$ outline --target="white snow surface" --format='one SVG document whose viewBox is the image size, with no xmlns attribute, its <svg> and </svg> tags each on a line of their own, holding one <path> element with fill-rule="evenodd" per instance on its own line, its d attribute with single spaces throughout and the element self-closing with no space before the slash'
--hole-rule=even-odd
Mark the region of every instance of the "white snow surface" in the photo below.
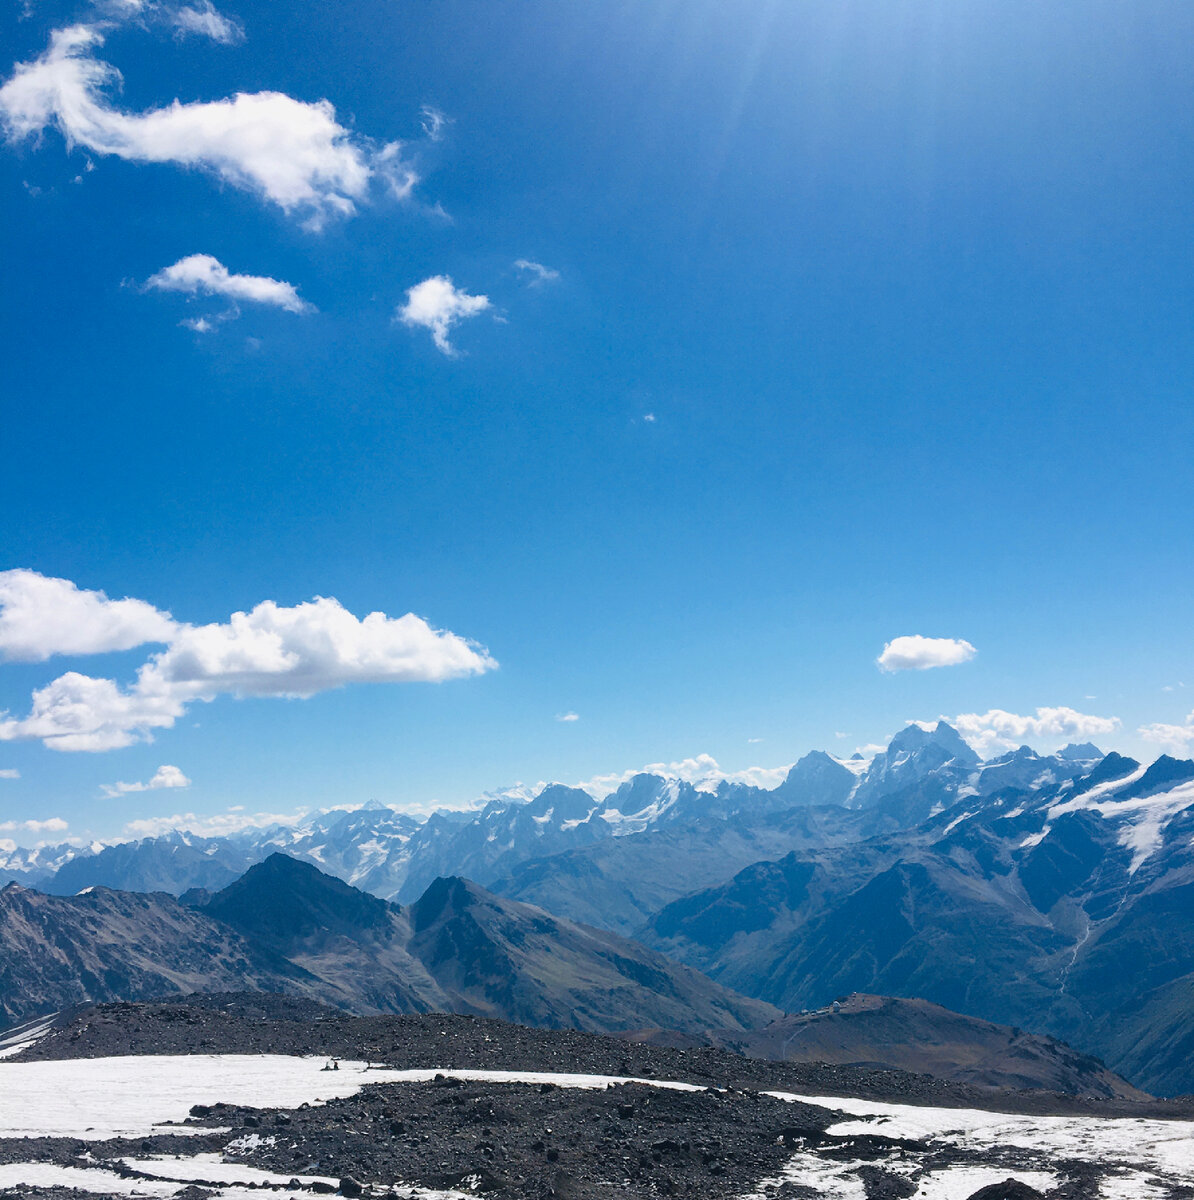
<svg viewBox="0 0 1194 1200">
<path fill-rule="evenodd" d="M 780 1100 L 809 1103 L 842 1110 L 858 1118 L 831 1126 L 828 1132 L 839 1135 L 878 1134 L 892 1138 L 936 1139 L 981 1151 L 1007 1145 L 1037 1151 L 1054 1158 L 1071 1157 L 1104 1163 L 1121 1162 L 1125 1167 L 1158 1168 L 1194 1186 L 1194 1122 L 1185 1120 L 1165 1121 L 1152 1119 L 1055 1116 L 1021 1116 L 971 1109 L 951 1109 L 883 1103 L 857 1099 L 768 1092 Z"/>
<path fill-rule="evenodd" d="M 1164 792 L 1147 796 L 1117 800 L 1110 793 L 1128 785 L 1145 773 L 1142 768 L 1131 776 L 1115 782 L 1114 786 L 1104 784 L 1049 808 L 1046 821 L 1050 824 L 1060 816 L 1073 811 L 1086 810 L 1097 812 L 1103 819 L 1121 820 L 1123 824 L 1118 836 L 1119 843 L 1133 851 L 1128 873 L 1133 874 L 1162 845 L 1164 828 L 1171 819 L 1194 804 L 1194 781 L 1186 782 Z"/>
<path fill-rule="evenodd" d="M 44 1136 L 102 1140 L 113 1137 L 144 1137 L 155 1132 L 189 1133 L 195 1128 L 165 1125 L 187 1119 L 191 1105 L 225 1103 L 266 1108 L 286 1108 L 351 1096 L 364 1085 L 392 1082 L 430 1082 L 438 1073 L 474 1082 L 553 1083 L 563 1087 L 596 1088 L 634 1081 L 677 1090 L 703 1090 L 695 1085 L 594 1075 L 504 1071 L 400 1070 L 370 1068 L 364 1062 L 340 1062 L 338 1071 L 324 1071 L 325 1058 L 272 1055 L 196 1055 L 188 1056 L 137 1056 L 0 1064 L 0 1137 Z"/>
<path fill-rule="evenodd" d="M 85 1193 L 168 1199 L 176 1194 L 180 1187 L 179 1183 L 147 1181 L 121 1178 L 116 1172 L 95 1168 L 68 1167 L 45 1163 L 17 1163 L 13 1164 L 0 1164 L 0 1191 L 25 1187 L 50 1187 L 74 1188 Z"/>
<path fill-rule="evenodd" d="M 325 1058 L 268 1055 L 123 1056 L 119 1057 L 30 1063 L 0 1062 L 0 1137 L 60 1136 L 96 1140 L 117 1136 L 142 1137 L 154 1132 L 189 1133 L 197 1127 L 165 1124 L 185 1120 L 193 1104 L 229 1103 L 258 1107 L 293 1107 L 350 1096 L 368 1084 L 429 1082 L 439 1074 L 471 1082 L 554 1084 L 561 1087 L 598 1089 L 629 1082 L 682 1091 L 705 1090 L 689 1083 L 597 1074 L 444 1069 L 395 1070 L 342 1060 L 338 1071 L 324 1071 Z M 1029 1152 L 1031 1170 L 987 1165 L 941 1167 L 918 1176 L 915 1200 L 950 1200 L 1011 1176 L 1044 1191 L 1058 1182 L 1052 1164 L 1071 1157 L 1111 1166 L 1115 1177 L 1104 1181 L 1099 1200 L 1154 1200 L 1156 1175 L 1174 1184 L 1194 1185 L 1194 1121 L 1058 1116 L 1022 1116 L 971 1109 L 949 1109 L 770 1091 L 776 1099 L 816 1104 L 849 1114 L 828 1131 L 840 1135 L 875 1134 L 947 1144 L 981 1153 L 1014 1148 Z M 122 1180 L 104 1167 L 60 1167 L 37 1163 L 0 1166 L 0 1189 L 55 1185 L 131 1197 L 166 1198 L 192 1179 L 210 1179 L 220 1184 L 219 1200 L 246 1200 L 264 1184 L 286 1182 L 280 1176 L 205 1153 L 187 1156 L 180 1143 L 179 1156 L 129 1159 L 127 1165 L 168 1181 Z M 848 1162 L 828 1160 L 806 1150 L 792 1156 L 781 1176 L 764 1182 L 748 1197 L 760 1197 L 786 1183 L 805 1185 L 834 1200 L 864 1200 L 864 1193 Z M 429 1200 L 459 1200 L 461 1193 L 439 1193 L 396 1184 L 399 1194 Z M 915 1173 L 923 1167 L 911 1156 L 886 1167 Z"/>
</svg>

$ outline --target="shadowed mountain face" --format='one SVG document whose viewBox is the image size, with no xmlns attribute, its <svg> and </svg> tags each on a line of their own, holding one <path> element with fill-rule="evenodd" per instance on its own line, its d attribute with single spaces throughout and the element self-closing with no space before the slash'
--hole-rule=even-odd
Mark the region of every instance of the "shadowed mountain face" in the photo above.
<svg viewBox="0 0 1194 1200">
<path fill-rule="evenodd" d="M 12 884 L 0 891 L 0 1016 L 10 1023 L 89 1000 L 145 999 L 166 994 L 195 991 L 256 989 L 314 996 L 323 990 L 318 980 L 263 946 L 253 944 L 228 926 L 219 924 L 164 895 L 122 893 L 101 888 L 72 898 L 52 897 Z"/>
<path fill-rule="evenodd" d="M 834 1064 L 864 1068 L 912 1071 L 979 1087 L 1020 1089 L 1033 1088 L 1100 1098 L 1140 1099 L 1144 1094 L 1108 1069 L 1100 1060 L 1076 1051 L 1065 1043 L 1014 1028 L 968 1017 L 929 1002 L 855 993 L 822 1009 L 789 1015 L 761 1030 L 709 1034 L 699 1044 L 723 1046 L 745 1055 L 777 1061 Z M 648 1040 L 677 1045 L 677 1034 L 647 1034 Z"/>
<path fill-rule="evenodd" d="M 187 906 L 164 894 L 141 895 L 98 890 L 70 898 L 51 897 L 12 885 L 0 893 L 0 1010 L 10 1023 L 88 1000 L 137 999 L 189 992 L 259 989 L 305 996 L 361 1013 L 439 1011 L 481 1013 L 548 1027 L 605 1031 L 653 1025 L 692 1031 L 714 1027 L 750 1028 L 769 1023 L 779 1012 L 766 1004 L 734 995 L 696 972 L 626 939 L 552 917 L 538 908 L 501 899 L 461 879 L 438 880 L 410 910 L 369 896 L 308 865 L 276 853 L 220 893 L 192 893 Z"/>
<path fill-rule="evenodd" d="M 537 1026 L 594 1029 L 634 1029 L 646 1023 L 672 1028 L 714 1028 L 724 1021 L 734 1028 L 749 1029 L 776 1017 L 777 1011 L 711 985 L 703 976 L 619 936 L 558 919 L 533 906 L 498 898 L 464 879 L 438 879 L 408 912 L 413 932 L 410 947 L 448 994 L 451 1010 L 506 1018 Z M 659 1018 L 643 1022 L 648 1010 Z"/>
<path fill-rule="evenodd" d="M 1194 1091 L 1194 1067 L 1184 1050 L 1194 1045 L 1194 1011 L 1187 1002 L 1194 986 L 1194 764 L 1163 757 L 1147 769 L 1115 754 L 1078 781 L 965 797 L 948 810 L 912 828 L 850 844 L 809 849 L 748 867 L 718 887 L 696 892 L 663 908 L 645 927 L 643 939 L 734 988 L 793 1010 L 821 1006 L 836 995 L 855 991 L 924 998 L 976 1017 L 1047 1032 L 1101 1056 L 1139 1086 L 1158 1092 Z"/>
</svg>

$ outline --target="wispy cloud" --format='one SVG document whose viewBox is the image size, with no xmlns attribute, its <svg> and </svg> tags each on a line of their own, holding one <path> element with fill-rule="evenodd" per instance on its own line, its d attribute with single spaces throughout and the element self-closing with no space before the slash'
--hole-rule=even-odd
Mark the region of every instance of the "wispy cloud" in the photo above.
<svg viewBox="0 0 1194 1200">
<path fill-rule="evenodd" d="M 220 814 L 200 815 L 193 813 L 179 813 L 168 816 L 137 819 L 125 825 L 125 836 L 133 838 L 159 837 L 172 832 L 185 832 L 204 837 L 225 837 L 251 829 L 268 828 L 275 825 L 289 827 L 300 824 L 309 814 L 310 810 L 302 809 L 286 813 L 247 813 L 237 807 Z"/>
<path fill-rule="evenodd" d="M 101 785 L 101 790 L 106 797 L 112 798 L 125 794 L 164 789 L 188 788 L 193 782 L 176 766 L 166 764 L 161 766 L 148 782 L 127 782 L 119 781 L 110 785 Z"/>
<path fill-rule="evenodd" d="M 0 769 L 0 779 L 14 780 L 20 778 L 20 770 L 13 768 L 7 768 L 5 769 Z"/>
<path fill-rule="evenodd" d="M 769 790 L 779 785 L 786 777 L 792 764 L 774 768 L 752 767 L 737 771 L 725 772 L 711 755 L 701 754 L 678 761 L 651 763 L 639 768 L 597 776 L 574 785 L 585 790 L 601 800 L 637 774 L 653 774 L 690 783 L 699 790 L 714 791 L 721 782 L 739 783 Z"/>
<path fill-rule="evenodd" d="M 1194 712 L 1192 710 L 1181 724 L 1154 723 L 1140 727 L 1138 733 L 1146 741 L 1183 752 L 1189 749 L 1194 742 Z"/>
<path fill-rule="evenodd" d="M 0 824 L 0 832 L 9 833 L 27 833 L 38 835 L 64 833 L 69 827 L 68 822 L 60 817 L 53 817 L 45 820 L 32 819 L 20 821 L 7 821 Z"/>
<path fill-rule="evenodd" d="M 407 302 L 397 310 L 396 319 L 409 327 L 421 327 L 430 330 L 436 347 L 446 355 L 454 356 L 457 352 L 449 340 L 449 334 L 453 326 L 462 320 L 478 315 L 490 308 L 490 301 L 485 295 L 471 295 L 455 286 L 449 276 L 432 276 L 407 290 Z"/>
<path fill-rule="evenodd" d="M 210 0 L 203 0 L 202 4 L 185 6 L 172 11 L 171 20 L 179 36 L 199 36 L 208 38 L 218 43 L 229 45 L 243 41 L 245 35 L 242 25 L 218 11 Z"/>
<path fill-rule="evenodd" d="M 528 276 L 527 283 L 533 287 L 560 280 L 560 272 L 535 261 L 523 258 L 514 261 L 514 266 Z"/>
<path fill-rule="evenodd" d="M 435 142 L 442 140 L 446 128 L 453 120 L 434 105 L 424 104 L 420 110 L 420 119 L 423 132 L 430 141 Z"/>
<path fill-rule="evenodd" d="M 244 93 L 216 101 L 181 103 L 135 113 L 113 105 L 108 94 L 121 86 L 120 71 L 95 55 L 104 42 L 103 24 L 79 24 L 53 31 L 48 49 L 35 60 L 17 64 L 10 79 L 0 88 L 0 120 L 10 141 L 24 140 L 56 127 L 69 145 L 139 163 L 165 163 L 202 170 L 306 220 L 308 227 L 319 228 L 328 218 L 352 215 L 378 184 L 395 197 L 408 197 L 418 179 L 413 167 L 403 159 L 399 142 L 376 144 L 351 132 L 337 121 L 335 109 L 329 101 L 304 102 L 275 91 Z"/>
<path fill-rule="evenodd" d="M 885 644 L 884 649 L 876 661 L 881 670 L 889 673 L 906 670 L 922 670 L 939 667 L 957 665 L 968 661 L 974 657 L 976 650 L 972 644 L 962 639 L 925 637 L 920 635 L 907 635 L 896 638 Z"/>
<path fill-rule="evenodd" d="M 579 715 L 573 711 L 568 711 L 555 716 L 556 722 L 569 723 L 580 721 Z"/>
</svg>

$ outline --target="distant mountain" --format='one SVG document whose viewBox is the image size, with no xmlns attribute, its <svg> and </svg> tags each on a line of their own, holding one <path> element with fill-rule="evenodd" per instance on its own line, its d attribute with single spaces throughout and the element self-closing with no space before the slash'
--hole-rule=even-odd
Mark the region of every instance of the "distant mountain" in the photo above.
<svg viewBox="0 0 1194 1200">
<path fill-rule="evenodd" d="M 562 916 L 631 936 L 658 910 L 696 889 L 712 887 L 754 861 L 778 857 L 792 850 L 844 844 L 862 838 L 874 825 L 874 816 L 834 806 L 803 806 L 771 812 L 743 811 L 727 817 L 710 817 L 624 837 L 607 839 L 568 852 L 526 860 L 492 885 L 494 892 L 533 903 Z"/>
<path fill-rule="evenodd" d="M 664 1044 L 719 1045 L 751 1057 L 790 1062 L 815 1063 L 916 1072 L 977 1087 L 1019 1089 L 1031 1088 L 1105 1099 L 1142 1099 L 1144 1094 L 1108 1069 L 1100 1060 L 1076 1051 L 1062 1041 L 970 1017 L 924 1001 L 854 993 L 826 1007 L 787 1016 L 757 1031 L 715 1032 L 695 1040 L 664 1033 L 642 1035 L 646 1039 Z"/>
<path fill-rule="evenodd" d="M 459 878 L 437 880 L 409 910 L 378 899 L 283 854 L 275 854 L 217 893 L 191 892 L 185 904 L 165 894 L 137 894 L 98 889 L 73 897 L 52 897 L 10 884 L 0 894 L 0 1013 L 10 1024 L 88 1000 L 131 1000 L 191 992 L 247 990 L 281 991 L 363 1013 L 445 1011 L 490 1015 L 548 1027 L 611 1031 L 647 1024 L 692 1031 L 721 1026 L 744 1029 L 764 1025 L 780 1014 L 768 1004 L 736 996 L 692 970 L 623 938 L 558 919 L 533 906 L 507 901 Z"/>
<path fill-rule="evenodd" d="M 625 933 L 648 913 L 693 888 L 720 881 L 753 860 L 808 847 L 810 828 L 822 826 L 830 843 L 837 841 L 842 823 L 828 817 L 809 824 L 794 816 L 786 822 L 792 839 L 783 841 L 784 814 L 808 808 L 865 811 L 869 820 L 849 826 L 857 837 L 915 824 L 971 794 L 988 795 L 1006 786 L 1041 787 L 1090 771 L 1101 755 L 1093 746 L 1072 747 L 1044 758 L 1026 747 L 983 764 L 952 727 L 942 721 L 933 731 L 909 724 L 874 759 L 839 759 L 819 750 L 806 755 L 790 768 L 784 781 L 770 791 L 738 782 L 689 781 L 648 773 L 635 775 L 602 799 L 562 784 L 492 793 L 479 813 L 439 812 L 423 821 L 374 802 L 357 810 L 320 813 L 297 825 L 252 829 L 224 837 L 204 838 L 183 831 L 114 845 L 0 852 L 0 882 L 11 880 L 66 896 L 90 886 L 180 894 L 194 887 L 217 889 L 278 850 L 385 899 L 413 902 L 436 877 L 460 875 L 515 896 L 523 894 L 512 881 L 528 864 L 577 853 L 612 865 L 612 877 L 629 878 L 629 867 L 613 866 L 625 844 L 627 863 L 640 861 L 643 852 L 630 844 L 636 837 L 687 830 L 700 842 L 711 823 L 732 823 L 743 847 L 714 879 L 700 874 L 680 890 L 655 890 L 650 876 L 624 900 L 605 888 L 600 907 L 611 915 L 600 923 Z M 562 915 L 579 916 L 581 911 L 558 891 Z M 683 866 L 662 871 L 682 881 Z M 756 839 L 760 846 L 753 855 L 745 847 Z"/>
<path fill-rule="evenodd" d="M 643 939 L 732 987 L 792 1010 L 823 1005 L 835 995 L 857 991 L 923 998 L 973 1016 L 1047 1032 L 1104 1057 L 1118 1072 L 1152 1092 L 1194 1091 L 1194 1069 L 1187 1051 L 1194 1043 L 1194 763 L 1163 757 L 1149 767 L 1112 754 L 1080 778 L 983 794 L 977 789 L 915 826 L 847 844 L 808 849 L 746 867 L 727 882 L 676 900 L 649 920 Z M 1019 755 L 988 769 L 1028 768 L 1033 784 L 1056 769 Z"/>
</svg>

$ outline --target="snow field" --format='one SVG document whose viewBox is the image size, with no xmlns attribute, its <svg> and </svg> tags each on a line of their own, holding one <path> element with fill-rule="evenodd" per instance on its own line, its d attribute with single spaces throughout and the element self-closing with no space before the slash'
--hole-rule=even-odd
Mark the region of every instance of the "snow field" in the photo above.
<svg viewBox="0 0 1194 1200">
<path fill-rule="evenodd" d="M 351 1096 L 368 1084 L 430 1082 L 439 1074 L 469 1082 L 551 1084 L 566 1088 L 600 1089 L 629 1082 L 682 1091 L 705 1090 L 690 1083 L 591 1074 L 478 1070 L 395 1070 L 342 1060 L 337 1071 L 326 1071 L 324 1059 L 271 1055 L 125 1056 L 121 1057 L 32 1063 L 0 1062 L 0 1137 L 70 1137 L 88 1140 L 211 1131 L 172 1123 L 185 1121 L 193 1104 L 226 1103 L 261 1108 L 292 1108 Z M 849 1114 L 828 1131 L 843 1136 L 868 1133 L 948 1144 L 977 1152 L 1014 1147 L 1040 1157 L 1039 1169 L 1010 1169 L 993 1166 L 944 1167 L 920 1178 L 915 1200 L 951 1200 L 1012 1176 L 1043 1191 L 1060 1181 L 1050 1167 L 1060 1159 L 1073 1158 L 1113 1166 L 1114 1172 L 1101 1186 L 1100 1200 L 1154 1200 L 1168 1193 L 1149 1180 L 1157 1176 L 1173 1184 L 1194 1186 L 1194 1122 L 1121 1118 L 1021 1116 L 970 1109 L 950 1109 L 882 1103 L 848 1098 L 767 1092 L 778 1100 L 816 1104 Z M 206 1179 L 220 1184 L 219 1200 L 248 1200 L 251 1184 L 284 1184 L 291 1178 L 228 1162 L 214 1154 L 126 1159 L 126 1166 L 165 1178 L 161 1181 L 127 1180 L 102 1167 L 63 1167 L 40 1163 L 0 1165 L 0 1189 L 52 1185 L 128 1197 L 169 1198 L 189 1182 Z M 864 1200 L 863 1189 L 849 1162 L 827 1160 L 807 1151 L 794 1154 L 780 1177 L 765 1182 L 745 1199 L 764 1197 L 784 1183 L 805 1185 L 834 1200 Z M 399 1185 L 399 1192 L 420 1200 L 464 1200 L 462 1193 L 434 1192 Z M 919 1167 L 914 1157 L 886 1166 L 910 1173 Z M 232 1144 L 249 1150 L 252 1134 Z"/>
</svg>

